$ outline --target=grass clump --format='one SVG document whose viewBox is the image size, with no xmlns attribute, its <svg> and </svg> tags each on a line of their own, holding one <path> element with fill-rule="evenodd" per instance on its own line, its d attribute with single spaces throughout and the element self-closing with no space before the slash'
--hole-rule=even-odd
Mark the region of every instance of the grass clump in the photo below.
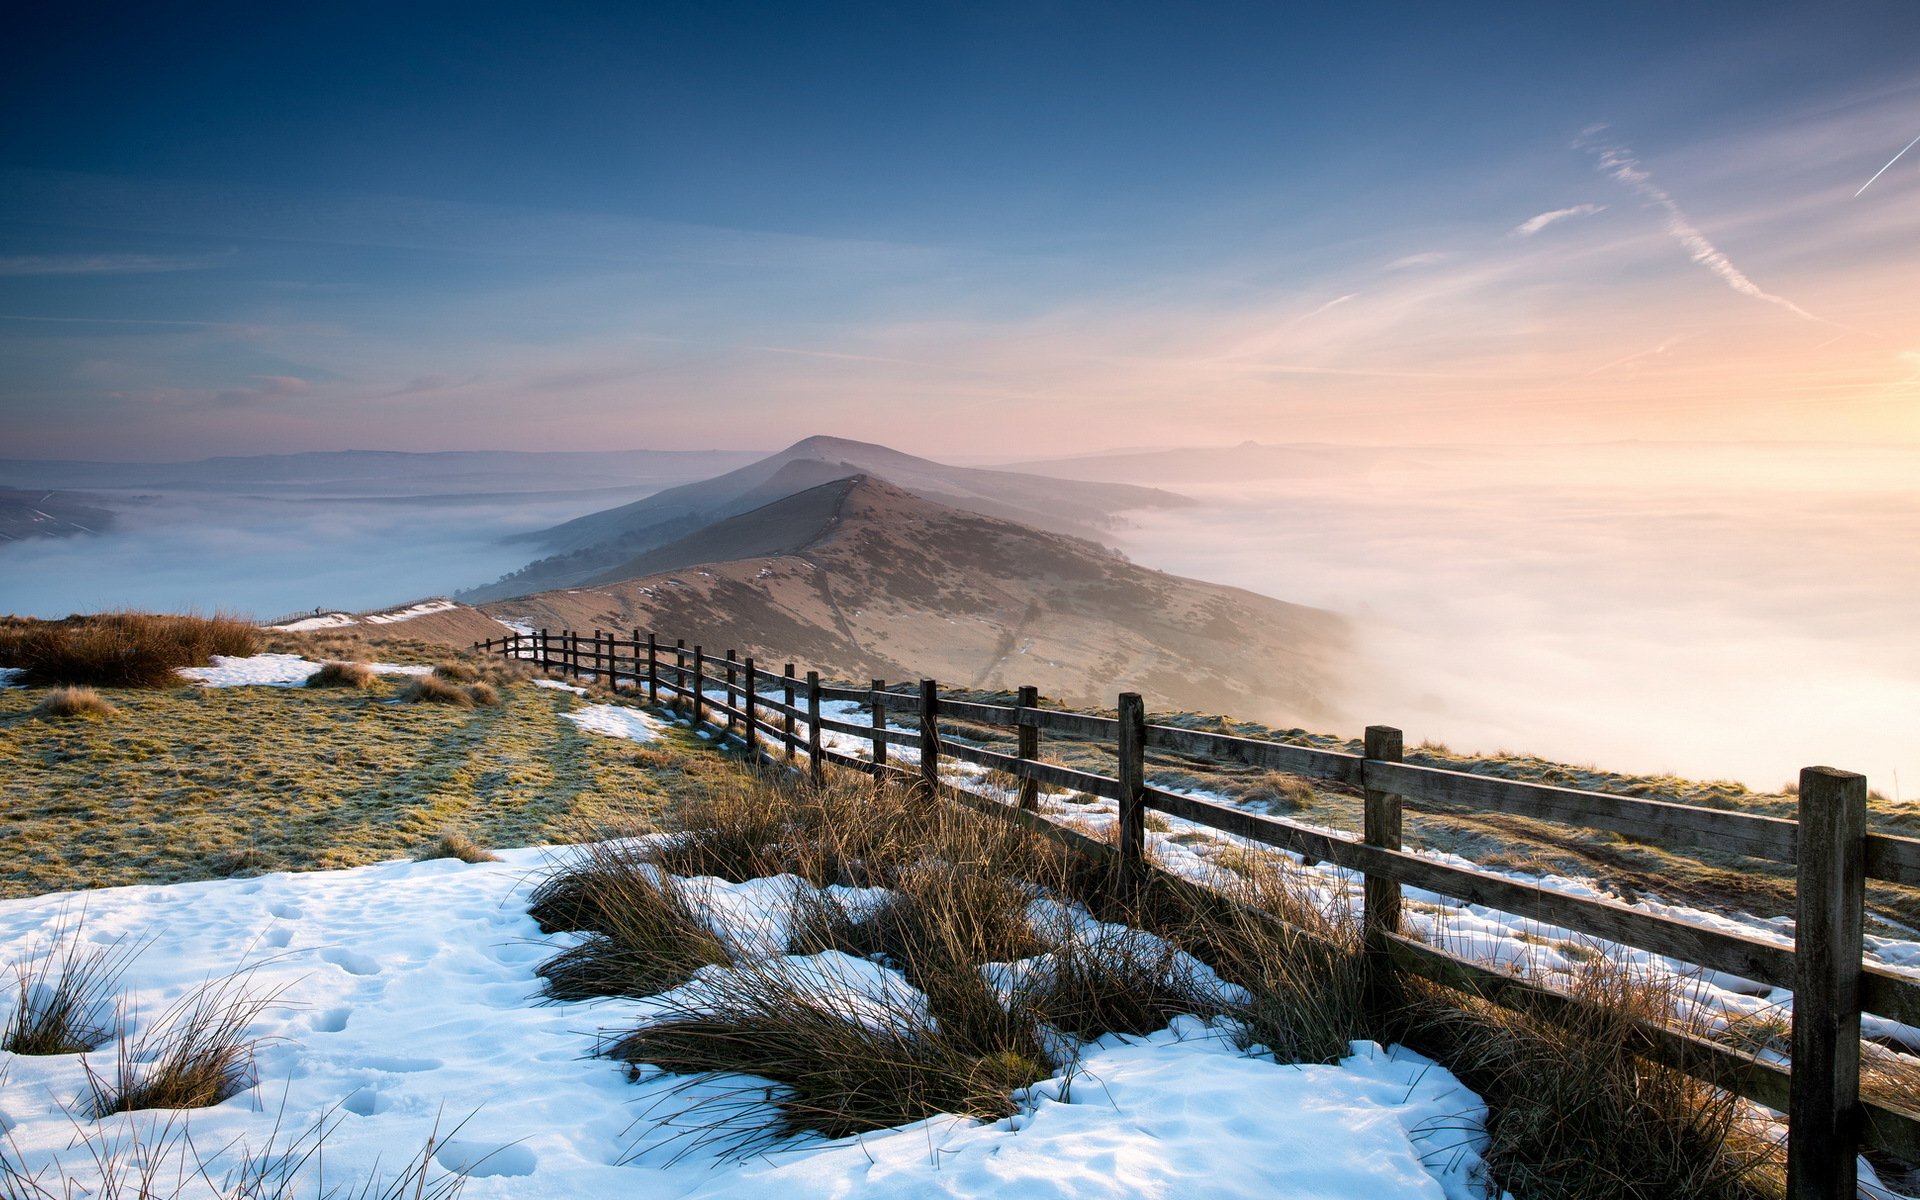
<svg viewBox="0 0 1920 1200">
<path fill-rule="evenodd" d="M 64 618 L 59 621 L 12 620 L 0 627 L 0 664 L 24 670 L 23 682 L 31 686 L 85 685 L 115 687 L 160 688 L 178 685 L 177 668 L 203 664 L 213 655 L 243 656 L 255 653 L 260 641 L 259 630 L 248 621 L 225 615 L 210 617 L 125 611 Z"/>
<path fill-rule="evenodd" d="M 726 947 L 697 912 L 678 881 L 642 859 L 628 844 L 592 843 L 572 851 L 570 859 L 534 892 L 534 909 L 544 911 L 543 926 L 551 919 L 591 931 L 585 940 L 537 966 L 548 996 L 557 1000 L 575 1000 L 601 996 L 648 996 L 683 983 L 701 966 L 728 962 Z"/>
<path fill-rule="evenodd" d="M 442 859 L 456 859 L 469 864 L 500 861 L 499 857 L 463 832 L 455 830 L 446 832 L 429 848 L 417 856 L 416 861 L 428 861 Z"/>
<path fill-rule="evenodd" d="M 1486 1161 L 1497 1183 L 1514 1194 L 1551 1200 L 1684 1196 L 1701 1200 L 1748 1200 L 1779 1193 L 1779 1148 L 1744 1121 L 1740 1100 L 1701 1081 L 1635 1056 L 1635 1025 L 1668 1023 L 1673 1016 L 1672 986 L 1637 975 L 1624 964 L 1604 956 L 1583 966 L 1568 991 L 1582 1004 L 1552 1019 L 1507 1009 L 1412 980 L 1407 1011 L 1409 1041 L 1437 1057 L 1488 1102 Z"/>
<path fill-rule="evenodd" d="M 118 939 L 105 943 L 84 943 L 80 921 L 57 937 L 59 942 L 36 960 L 14 966 L 14 1007 L 0 1033 L 0 1049 L 23 1055 L 53 1055 L 85 1053 L 105 1045 L 119 1035 L 119 1021 L 112 1002 L 122 976 L 141 946 Z"/>
<path fill-rule="evenodd" d="M 89 686 L 60 686 L 52 689 L 32 711 L 34 717 L 45 720 L 80 718 L 99 719 L 117 715 L 121 710 Z"/>
<path fill-rule="evenodd" d="M 446 661 L 435 664 L 433 668 L 433 676 L 453 683 L 473 683 L 481 678 L 481 671 L 473 664 L 456 661 Z"/>
<path fill-rule="evenodd" d="M 371 666 L 363 662 L 329 661 L 307 678 L 305 686 L 313 688 L 339 687 L 360 690 L 365 690 L 372 687 L 376 678 Z"/>
<path fill-rule="evenodd" d="M 1242 788 L 1237 797 L 1238 804 L 1258 807 L 1269 813 L 1302 811 L 1313 805 L 1315 793 L 1310 783 L 1300 776 L 1274 771 L 1265 773 Z"/>
<path fill-rule="evenodd" d="M 89 1073 L 90 1109 L 95 1117 L 141 1109 L 210 1107 L 242 1091 L 253 1084 L 253 1041 L 246 1035 L 250 1024 L 276 995 L 252 996 L 245 989 L 250 973 L 244 972 L 198 986 L 168 1008 L 150 1030 L 130 1042 L 123 1040 L 116 1068 L 110 1077 Z"/>
<path fill-rule="evenodd" d="M 417 676 L 396 697 L 400 702 L 444 704 L 464 708 L 497 705 L 501 696 L 492 685 L 482 682 L 462 685 L 437 674 Z"/>
</svg>

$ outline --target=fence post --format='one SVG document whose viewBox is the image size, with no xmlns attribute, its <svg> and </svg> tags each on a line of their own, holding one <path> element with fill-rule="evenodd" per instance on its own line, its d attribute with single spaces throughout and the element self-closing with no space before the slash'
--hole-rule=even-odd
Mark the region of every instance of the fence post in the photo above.
<svg viewBox="0 0 1920 1200">
<path fill-rule="evenodd" d="M 703 718 L 704 664 L 703 648 L 695 644 L 692 654 L 691 708 L 692 728 L 697 732 Z"/>
<path fill-rule="evenodd" d="M 658 648 L 656 635 L 649 632 L 646 639 L 647 659 L 647 685 L 650 703 L 657 707 L 659 702 L 659 689 L 657 656 Z M 638 641 L 638 631 L 636 630 L 636 645 Z"/>
<path fill-rule="evenodd" d="M 931 803 L 938 797 L 940 745 L 938 727 L 938 689 L 935 679 L 922 678 L 919 685 L 919 788 L 924 802 Z"/>
<path fill-rule="evenodd" d="M 1400 933 L 1402 901 L 1400 882 L 1388 875 L 1368 873 L 1363 876 L 1363 947 L 1365 951 L 1365 985 L 1367 1013 L 1377 1023 L 1397 1009 L 1397 990 L 1386 955 L 1388 935 Z M 1372 762 L 1400 762 L 1403 757 L 1403 731 L 1388 726 L 1369 726 L 1365 729 L 1362 771 L 1364 793 L 1363 841 L 1366 845 L 1399 852 L 1403 843 L 1403 809 L 1401 796 L 1366 785 L 1366 766 Z"/>
<path fill-rule="evenodd" d="M 550 639 L 549 629 L 542 627 L 537 632 L 535 636 L 535 646 L 536 660 L 542 670 L 551 670 Z"/>
<path fill-rule="evenodd" d="M 757 696 L 757 682 L 755 662 L 753 656 L 745 656 L 743 670 L 745 684 L 741 702 L 744 718 L 746 746 L 749 756 L 757 761 L 758 745 L 758 720 L 756 708 Z"/>
<path fill-rule="evenodd" d="M 884 736 L 886 724 L 885 711 L 885 682 L 881 679 L 872 679 L 870 688 L 871 720 L 873 732 L 871 756 L 876 783 L 883 785 L 886 781 L 888 743 Z"/>
<path fill-rule="evenodd" d="M 783 678 L 783 700 L 784 706 L 782 738 L 784 745 L 786 762 L 791 763 L 795 760 L 797 747 L 795 711 L 796 689 L 795 664 L 789 662 L 784 665 Z"/>
<path fill-rule="evenodd" d="M 1855 1196 L 1859 1123 L 1860 998 L 1862 977 L 1866 777 L 1826 767 L 1809 767 L 1799 773 L 1796 911 L 1787 1174 L 1789 1200 Z"/>
<path fill-rule="evenodd" d="M 730 711 L 737 705 L 737 650 L 730 649 L 725 652 L 725 677 L 726 703 Z M 726 729 L 729 734 L 736 732 L 736 718 L 733 712 L 729 711 L 726 716 Z"/>
<path fill-rule="evenodd" d="M 1128 879 L 1137 881 L 1143 878 L 1146 864 L 1145 841 L 1145 746 L 1146 728 L 1144 703 L 1140 694 L 1129 692 L 1118 696 L 1117 772 L 1119 785 L 1119 849 L 1122 869 Z"/>
<path fill-rule="evenodd" d="M 806 684 L 808 715 L 808 734 L 809 778 L 816 786 L 824 781 L 824 764 L 822 760 L 822 732 L 820 725 L 821 694 L 818 670 L 809 670 L 806 677 Z"/>
<path fill-rule="evenodd" d="M 593 658 L 597 674 L 611 691 L 616 689 L 616 679 L 613 672 L 611 634 L 596 627 L 594 634 Z"/>
<path fill-rule="evenodd" d="M 1033 761 L 1038 758 L 1040 730 L 1037 724 L 1022 721 L 1016 726 L 1017 743 L 1016 756 L 1023 761 Z M 1038 780 L 1021 775 L 1018 782 L 1018 805 L 1021 809 L 1034 810 L 1038 807 Z M 1023 709 L 1037 709 L 1039 700 L 1037 687 L 1029 685 L 1020 687 L 1017 694 L 1017 706 Z"/>
</svg>

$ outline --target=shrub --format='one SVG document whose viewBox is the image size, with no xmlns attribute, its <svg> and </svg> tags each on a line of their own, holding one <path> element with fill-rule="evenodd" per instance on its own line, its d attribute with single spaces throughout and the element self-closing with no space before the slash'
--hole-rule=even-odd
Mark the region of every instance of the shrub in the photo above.
<svg viewBox="0 0 1920 1200">
<path fill-rule="evenodd" d="M 151 1108 L 187 1108 L 212 1106 L 252 1085 L 253 1045 L 245 1031 L 278 993 L 254 997 L 245 990 L 251 974 L 244 972 L 197 986 L 167 1009 L 151 1029 L 130 1043 L 124 1041 L 113 1076 L 104 1078 L 89 1071 L 90 1105 L 94 1116 Z"/>
<path fill-rule="evenodd" d="M 21 1055 L 50 1055 L 82 1053 L 99 1048 L 117 1037 L 118 1021 L 111 1011 L 111 1000 L 122 975 L 144 944 L 117 940 L 99 945 L 82 942 L 80 921 L 62 934 L 61 943 L 30 965 L 14 967 L 15 1005 L 0 1033 L 0 1048 Z"/>
<path fill-rule="evenodd" d="M 372 669 L 368 664 L 360 662 L 328 661 L 306 680 L 306 686 L 315 688 L 340 687 L 364 690 L 372 686 L 376 678 Z"/>
<path fill-rule="evenodd" d="M 480 671 L 471 664 L 455 661 L 447 661 L 436 664 L 433 668 L 433 675 L 450 682 L 465 683 L 475 682 L 481 678 Z"/>
<path fill-rule="evenodd" d="M 470 698 L 476 706 L 493 706 L 500 703 L 500 695 L 498 691 L 492 684 L 485 682 L 475 682 L 467 686 L 467 691 Z"/>
<path fill-rule="evenodd" d="M 96 719 L 117 715 L 120 710 L 91 687 L 81 686 L 64 686 L 52 689 L 32 711 L 32 715 L 41 719 L 83 718 Z"/>
<path fill-rule="evenodd" d="M 245 656 L 256 652 L 261 634 L 250 622 L 222 614 L 209 618 L 185 615 L 114 612 L 47 622 L 38 621 L 15 623 L 0 631 L 0 664 L 25 670 L 23 682 L 38 687 L 64 684 L 121 687 L 168 687 L 180 683 L 175 669 L 204 663 L 213 655 Z"/>
<path fill-rule="evenodd" d="M 498 856 L 475 842 L 465 833 L 458 831 L 448 831 L 432 846 L 418 856 L 416 861 L 427 861 L 452 858 L 470 864 L 500 861 Z"/>
</svg>

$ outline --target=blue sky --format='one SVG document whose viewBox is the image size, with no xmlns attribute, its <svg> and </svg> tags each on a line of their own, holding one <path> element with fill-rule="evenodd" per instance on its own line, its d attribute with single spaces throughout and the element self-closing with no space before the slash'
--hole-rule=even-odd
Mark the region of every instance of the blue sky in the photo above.
<svg viewBox="0 0 1920 1200">
<path fill-rule="evenodd" d="M 0 455 L 135 458 L 332 448 L 772 447 L 816 431 L 868 437 L 924 452 L 991 456 L 1172 443 L 1694 437 L 1920 439 L 1920 150 L 1853 195 L 1920 127 L 1920 6 L 1885 3 L 1526 6 L 1192 4 L 740 5 L 44 6 L 24 17 L 0 106 Z"/>
</svg>

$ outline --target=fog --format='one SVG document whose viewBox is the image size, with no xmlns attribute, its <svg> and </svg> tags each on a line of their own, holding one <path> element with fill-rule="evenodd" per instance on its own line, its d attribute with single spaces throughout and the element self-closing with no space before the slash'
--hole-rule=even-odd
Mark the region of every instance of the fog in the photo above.
<svg viewBox="0 0 1920 1200">
<path fill-rule="evenodd" d="M 1634 772 L 1663 771 L 1774 788 L 1817 762 L 1863 772 L 1888 797 L 1920 798 L 1920 455 L 1911 449 L 1664 448 L 1624 446 L 1460 451 L 1363 458 L 1314 477 L 1250 483 L 1166 483 L 1207 503 L 1198 509 L 1138 515 L 1121 543 L 1141 563 L 1341 611 L 1356 618 L 1364 660 L 1342 702 L 1353 722 L 1399 725 L 1411 744 L 1430 738 L 1463 751 L 1519 750 Z"/>
<path fill-rule="evenodd" d="M 142 503 L 120 505 L 113 531 L 99 536 L 35 540 L 0 546 L 0 611 L 49 617 L 118 607 L 239 612 L 265 620 L 317 607 L 357 610 L 381 607 L 491 581 L 536 556 L 529 545 L 501 543 L 503 534 L 546 526 L 633 498 L 632 494 L 376 500 L 238 498 L 182 493 L 145 493 Z"/>
</svg>

